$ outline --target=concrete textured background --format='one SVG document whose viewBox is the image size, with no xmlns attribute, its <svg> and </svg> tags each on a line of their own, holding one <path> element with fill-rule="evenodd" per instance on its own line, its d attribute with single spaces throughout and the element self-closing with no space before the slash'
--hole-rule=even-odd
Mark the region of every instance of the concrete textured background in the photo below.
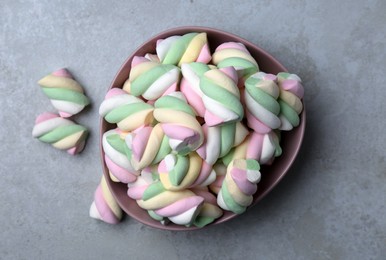
<svg viewBox="0 0 386 260">
<path fill-rule="evenodd" d="M 54 1 L 43 0 L 29 1 L 2 0 L 0 6 L 0 101 L 1 165 L 0 200 L 1 204 L 0 225 L 0 259 L 278 259 L 386 259 L 386 188 L 385 131 L 386 1 L 309 1 L 301 0 L 279 1 Z M 143 42 L 160 31 L 183 25 L 198 25 L 218 28 L 241 36 L 257 44 L 275 56 L 291 71 L 300 75 L 304 80 L 308 118 L 305 139 L 298 159 L 287 176 L 263 201 L 243 215 L 225 224 L 194 232 L 170 232 L 151 229 L 127 217 L 120 225 L 108 225 L 88 217 L 88 209 L 101 174 L 100 160 L 98 150 L 98 108 L 114 75 L 128 55 Z M 93 104 L 74 119 L 92 130 L 84 153 L 74 158 L 30 137 L 35 118 L 41 112 L 54 110 L 35 82 L 43 76 L 59 67 L 68 67 L 85 89 Z"/>
</svg>

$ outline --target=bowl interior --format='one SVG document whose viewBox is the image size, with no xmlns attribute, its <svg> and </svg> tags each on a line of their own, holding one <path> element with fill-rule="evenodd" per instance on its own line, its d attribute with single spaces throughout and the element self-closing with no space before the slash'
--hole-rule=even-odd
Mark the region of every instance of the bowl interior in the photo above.
<svg viewBox="0 0 386 260">
<path fill-rule="evenodd" d="M 153 37 L 137 49 L 125 62 L 118 72 L 109 89 L 114 88 L 121 88 L 128 77 L 131 67 L 131 63 L 134 56 L 142 56 L 148 53 L 155 53 L 156 41 L 173 35 L 181 35 L 190 32 L 207 32 L 209 44 L 212 53 L 217 46 L 224 42 L 233 41 L 240 42 L 244 44 L 258 63 L 261 71 L 274 74 L 288 70 L 269 54 L 265 51 L 253 44 L 235 35 L 215 29 L 203 27 L 182 27 L 169 30 L 161 33 Z M 258 190 L 254 197 L 251 207 L 261 199 L 283 178 L 294 161 L 298 152 L 303 138 L 305 126 L 305 112 L 303 108 L 300 125 L 289 132 L 282 131 L 281 136 L 282 155 L 276 159 L 272 165 L 268 166 L 262 166 L 261 171 L 262 177 L 261 181 L 258 185 Z M 145 224 L 156 228 L 170 230 L 191 230 L 199 228 L 181 226 L 171 223 L 165 226 L 151 218 L 146 211 L 140 208 L 135 201 L 127 196 L 127 185 L 111 181 L 104 159 L 104 153 L 102 147 L 100 147 L 103 169 L 108 184 L 119 205 L 128 215 Z M 236 214 L 225 211 L 223 216 L 210 225 L 222 223 L 236 216 Z M 100 140 L 102 137 L 103 133 L 114 127 L 102 118 L 100 126 Z"/>
</svg>

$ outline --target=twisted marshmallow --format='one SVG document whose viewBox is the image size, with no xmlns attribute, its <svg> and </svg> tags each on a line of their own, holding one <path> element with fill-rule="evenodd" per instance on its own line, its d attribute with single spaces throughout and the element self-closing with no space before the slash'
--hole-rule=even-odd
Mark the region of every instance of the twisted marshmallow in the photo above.
<svg viewBox="0 0 386 260">
<path fill-rule="evenodd" d="M 218 194 L 220 190 L 224 179 L 227 171 L 227 166 L 220 162 L 217 162 L 213 167 L 216 173 L 216 178 L 214 182 L 209 185 L 209 189 L 215 194 Z"/>
<path fill-rule="evenodd" d="M 206 186 L 213 182 L 216 178 L 216 174 L 213 170 L 212 167 L 200 158 L 197 153 L 193 152 L 188 155 L 189 156 L 184 156 L 171 154 L 167 155 L 164 160 L 161 161 L 158 167 L 158 169 L 160 180 L 163 185 L 165 189 L 174 191 L 178 190 L 182 190 L 190 187 L 201 186 Z"/>
<path fill-rule="evenodd" d="M 84 91 L 82 87 L 78 82 L 74 80 L 72 76 L 67 70 L 63 68 L 56 71 L 46 76 L 38 81 L 38 83 L 41 87 L 46 96 L 49 98 L 52 104 L 59 112 L 60 116 L 65 117 L 69 117 L 78 113 L 86 106 L 89 104 L 89 99 L 84 95 Z"/>
<path fill-rule="evenodd" d="M 213 126 L 240 121 L 241 121 L 244 115 L 244 109 L 241 103 L 239 90 L 235 82 L 237 82 L 237 76 L 234 69 L 231 66 L 220 70 L 214 69 L 207 71 L 200 79 L 200 88 L 203 93 L 202 99 L 206 109 L 205 114 L 205 120 L 208 126 Z"/>
<path fill-rule="evenodd" d="M 166 155 L 170 153 L 171 149 L 169 145 L 169 139 L 164 133 L 162 129 L 161 124 L 157 124 L 153 127 L 144 127 L 136 133 L 131 133 L 126 136 L 125 141 L 127 146 L 131 151 L 131 162 L 135 170 L 139 170 L 143 169 L 148 166 L 156 164 L 162 160 Z"/>
<path fill-rule="evenodd" d="M 204 198 L 204 202 L 197 216 L 194 220 L 193 225 L 197 226 L 198 227 L 203 227 L 211 223 L 215 220 L 223 215 L 223 214 L 222 210 L 218 207 L 216 198 L 213 194 L 209 192 L 207 188 L 195 188 L 191 189 L 195 194 L 203 198 Z"/>
<path fill-rule="evenodd" d="M 135 182 L 131 183 L 128 184 L 128 188 L 127 195 L 131 198 L 135 200 L 141 200 L 145 191 L 149 186 L 157 181 L 157 179 L 154 174 L 152 169 L 150 167 L 146 167 L 148 168 L 143 169 Z M 155 213 L 154 210 L 147 210 L 148 213 L 150 217 L 157 221 L 161 222 L 161 223 L 165 225 L 170 221 L 165 217 L 161 216 Z"/>
<path fill-rule="evenodd" d="M 89 213 L 90 217 L 101 220 L 107 223 L 114 224 L 119 223 L 122 217 L 122 211 L 110 191 L 105 178 L 103 174 L 101 181 L 96 190 L 94 196 L 94 200 L 91 205 Z"/>
<path fill-rule="evenodd" d="M 150 168 L 146 168 L 141 171 L 141 173 L 134 182 L 128 183 L 128 188 L 127 195 L 131 198 L 135 200 L 141 200 L 143 196 L 144 191 L 153 183 L 157 181 L 154 177 L 152 170 Z"/>
<path fill-rule="evenodd" d="M 228 165 L 233 159 L 252 159 L 256 160 L 261 164 L 270 164 L 273 162 L 274 158 L 280 156 L 282 152 L 279 142 L 280 142 L 279 133 L 280 132 L 272 131 L 267 134 L 260 134 L 256 132 L 250 133 L 248 137 L 240 145 L 236 147 L 223 158 L 223 164 Z"/>
<path fill-rule="evenodd" d="M 192 106 L 198 116 L 204 117 L 205 111 L 205 107 L 202 100 L 202 96 L 203 94 L 200 88 L 200 78 L 203 74 L 211 69 L 210 65 L 202 63 L 196 62 L 190 63 L 185 63 L 181 65 L 181 70 L 183 76 L 181 80 L 180 87 L 181 92 L 184 93 L 188 103 Z"/>
<path fill-rule="evenodd" d="M 301 83 L 301 79 L 295 74 L 285 73 L 287 72 L 282 72 L 277 75 L 279 84 L 280 92 L 279 100 L 280 108 L 280 117 L 281 123 L 280 130 L 288 131 L 299 125 L 300 121 L 299 114 L 303 111 L 303 106 L 302 99 L 304 95 L 304 89 Z"/>
<path fill-rule="evenodd" d="M 180 92 L 175 92 L 162 97 L 155 102 L 154 118 L 159 122 L 160 122 L 165 135 L 169 137 L 169 144 L 173 150 L 180 154 L 186 154 L 197 149 L 203 142 L 204 138 L 203 132 L 201 126 L 197 120 L 194 112 L 190 106 L 186 102 L 184 95 Z"/>
<path fill-rule="evenodd" d="M 153 114 L 154 107 L 144 102 L 138 98 L 128 94 L 120 88 L 114 88 L 109 90 L 106 96 L 99 109 L 99 114 L 104 117 L 107 122 L 112 123 L 116 123 L 119 129 L 123 131 L 132 131 L 142 126 L 150 125 L 154 121 Z"/>
<path fill-rule="evenodd" d="M 265 134 L 274 129 L 280 128 L 281 122 L 278 116 L 280 111 L 280 106 L 277 100 L 279 96 L 279 89 L 276 83 L 277 79 L 275 75 L 258 72 L 248 78 L 245 82 L 245 90 L 244 95 L 246 107 L 246 115 L 249 127 L 251 127 L 254 131 Z"/>
<path fill-rule="evenodd" d="M 148 59 L 144 57 L 135 56 L 132 61 L 130 73 L 129 77 L 124 84 L 123 89 L 124 90 L 134 96 L 142 96 L 148 100 L 154 100 L 162 96 L 175 91 L 176 90 L 180 75 L 180 69 L 173 65 L 161 64 L 158 62 Z"/>
<path fill-rule="evenodd" d="M 32 136 L 43 142 L 51 144 L 54 147 L 61 150 L 67 150 L 68 154 L 74 155 L 82 151 L 85 145 L 85 141 L 88 135 L 88 130 L 83 126 L 76 124 L 72 121 L 61 117 L 56 114 L 50 113 L 43 113 L 36 118 L 35 125 L 32 132 Z"/>
<path fill-rule="evenodd" d="M 249 134 L 248 129 L 240 122 L 235 123 L 225 124 L 225 125 L 209 127 L 205 124 L 202 126 L 204 133 L 205 141 L 201 147 L 197 151 L 201 158 L 203 158 L 208 164 L 212 165 L 216 162 L 218 158 L 221 158 L 227 154 L 233 147 L 237 146 L 244 141 L 245 137 Z"/>
<path fill-rule="evenodd" d="M 207 63 L 211 60 L 211 56 L 207 39 L 207 33 L 189 33 L 182 36 L 172 36 L 162 40 L 157 41 L 156 51 L 158 56 L 163 64 L 171 64 L 180 66 L 184 63 L 197 62 Z"/>
<path fill-rule="evenodd" d="M 218 68 L 222 68 L 231 66 L 235 68 L 239 76 L 239 80 L 245 78 L 254 73 L 259 71 L 259 67 L 255 59 L 251 55 L 247 49 L 242 43 L 234 42 L 227 42 L 218 46 L 212 56 L 212 61 Z"/>
<path fill-rule="evenodd" d="M 157 216 L 167 218 L 171 221 L 176 224 L 190 226 L 193 222 L 197 215 L 199 213 L 205 199 L 196 195 L 190 190 L 170 191 L 164 188 L 161 182 L 155 182 L 149 186 L 144 192 L 141 200 L 137 200 L 137 204 L 142 208 L 146 210 L 151 211 Z"/>
<path fill-rule="evenodd" d="M 236 214 L 240 214 L 244 212 L 248 206 L 252 204 L 253 199 L 253 195 L 257 190 L 257 183 L 261 180 L 260 167 L 257 161 L 250 159 L 237 159 L 232 161 L 229 165 L 227 169 L 227 173 L 223 182 L 220 192 L 218 193 L 217 200 L 218 205 L 225 210 L 229 210 Z"/>
<path fill-rule="evenodd" d="M 102 145 L 105 155 L 105 161 L 106 165 L 109 170 L 110 177 L 113 181 L 117 182 L 128 183 L 134 182 L 139 174 L 139 171 L 135 170 L 128 158 L 131 154 L 131 151 L 126 147 L 124 139 L 126 134 L 118 129 L 113 129 L 104 133 L 102 139 Z"/>
</svg>

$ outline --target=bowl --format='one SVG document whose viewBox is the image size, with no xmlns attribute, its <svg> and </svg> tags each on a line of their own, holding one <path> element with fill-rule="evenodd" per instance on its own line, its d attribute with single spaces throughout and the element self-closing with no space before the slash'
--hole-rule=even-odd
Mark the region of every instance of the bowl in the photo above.
<svg viewBox="0 0 386 260">
<path fill-rule="evenodd" d="M 128 57 L 116 75 L 109 89 L 114 88 L 122 88 L 124 83 L 128 77 L 131 67 L 131 63 L 134 56 L 142 56 L 148 53 L 155 53 L 156 41 L 174 35 L 182 35 L 191 32 L 206 32 L 210 48 L 212 53 L 217 46 L 224 42 L 233 41 L 240 42 L 244 44 L 252 55 L 258 62 L 260 70 L 269 73 L 276 74 L 280 72 L 285 72 L 288 70 L 268 53 L 259 47 L 244 39 L 232 34 L 216 29 L 204 27 L 180 27 L 165 31 L 153 37 L 140 46 L 137 50 Z M 304 108 L 300 116 L 301 121 L 299 126 L 288 132 L 282 131 L 281 138 L 282 155 L 274 160 L 273 164 L 269 166 L 262 165 L 261 170 L 262 178 L 258 186 L 258 190 L 254 196 L 253 202 L 250 207 L 254 205 L 270 192 L 284 177 L 293 163 L 299 151 L 304 135 L 306 115 Z M 100 125 L 100 148 L 102 161 L 103 173 L 106 178 L 109 187 L 113 195 L 122 209 L 131 217 L 142 223 L 152 227 L 167 230 L 189 230 L 200 229 L 197 227 L 189 227 L 181 226 L 171 223 L 167 225 L 163 225 L 150 217 L 146 211 L 139 207 L 135 201 L 127 196 L 127 185 L 122 183 L 118 183 L 111 181 L 106 164 L 104 160 L 104 152 L 102 148 L 102 137 L 103 133 L 114 127 L 102 118 Z M 237 216 L 233 212 L 224 211 L 224 215 L 212 223 L 207 226 L 223 223 Z"/>
</svg>

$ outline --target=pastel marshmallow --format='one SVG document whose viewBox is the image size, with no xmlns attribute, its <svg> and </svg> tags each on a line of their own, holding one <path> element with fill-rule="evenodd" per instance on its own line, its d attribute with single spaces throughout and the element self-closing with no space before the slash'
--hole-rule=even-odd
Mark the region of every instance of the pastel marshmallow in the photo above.
<svg viewBox="0 0 386 260">
<path fill-rule="evenodd" d="M 36 119 L 34 127 L 32 132 L 32 136 L 45 143 L 51 144 L 54 147 L 61 150 L 66 150 L 69 154 L 74 155 L 80 153 L 84 148 L 86 140 L 88 136 L 88 131 L 85 127 L 75 123 L 69 119 L 63 118 L 56 114 L 50 113 L 47 112 L 39 115 Z"/>
<path fill-rule="evenodd" d="M 52 104 L 58 111 L 61 117 L 70 117 L 80 112 L 90 103 L 89 99 L 85 96 L 83 88 L 73 77 L 67 69 L 63 68 L 53 72 L 39 80 L 38 83 L 46 96 L 49 98 Z"/>
</svg>

